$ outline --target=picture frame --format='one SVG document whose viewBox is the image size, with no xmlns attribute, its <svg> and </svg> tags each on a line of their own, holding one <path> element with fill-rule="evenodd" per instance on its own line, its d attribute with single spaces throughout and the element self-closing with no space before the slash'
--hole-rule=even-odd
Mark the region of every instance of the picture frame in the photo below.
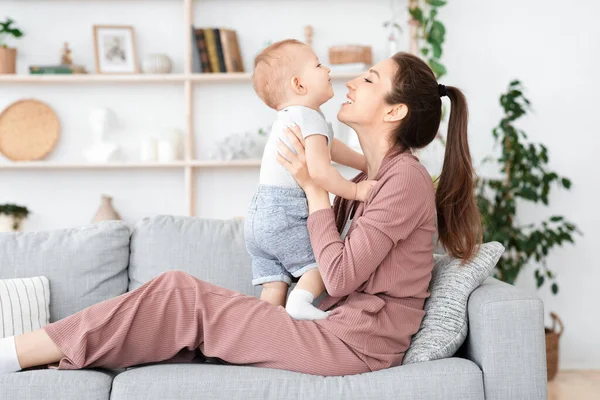
<svg viewBox="0 0 600 400">
<path fill-rule="evenodd" d="M 135 74 L 140 73 L 136 45 L 135 32 L 133 26 L 117 25 L 93 25 L 93 35 L 96 73 L 101 74 Z"/>
</svg>

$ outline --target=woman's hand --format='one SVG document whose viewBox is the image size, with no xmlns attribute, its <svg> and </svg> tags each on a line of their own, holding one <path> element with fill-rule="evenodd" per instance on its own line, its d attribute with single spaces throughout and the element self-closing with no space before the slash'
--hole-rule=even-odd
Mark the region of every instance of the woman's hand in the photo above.
<svg viewBox="0 0 600 400">
<path fill-rule="evenodd" d="M 291 128 L 286 128 L 285 133 L 289 141 L 296 152 L 296 155 L 288 148 L 284 142 L 280 140 L 278 144 L 278 149 L 277 160 L 287 171 L 291 173 L 293 177 L 301 188 L 306 191 L 308 189 L 316 185 L 310 176 L 306 162 L 304 142 L 300 128 L 296 125 Z"/>
</svg>

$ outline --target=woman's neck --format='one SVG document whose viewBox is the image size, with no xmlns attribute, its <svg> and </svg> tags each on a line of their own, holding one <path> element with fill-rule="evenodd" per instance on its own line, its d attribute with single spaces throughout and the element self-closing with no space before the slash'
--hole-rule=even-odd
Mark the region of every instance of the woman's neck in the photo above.
<svg viewBox="0 0 600 400">
<path fill-rule="evenodd" d="M 368 179 L 372 180 L 377 176 L 383 160 L 390 149 L 390 145 L 386 140 L 382 140 L 381 134 L 371 134 L 367 133 L 363 135 L 359 135 L 359 142 L 367 161 L 368 173 Z"/>
</svg>

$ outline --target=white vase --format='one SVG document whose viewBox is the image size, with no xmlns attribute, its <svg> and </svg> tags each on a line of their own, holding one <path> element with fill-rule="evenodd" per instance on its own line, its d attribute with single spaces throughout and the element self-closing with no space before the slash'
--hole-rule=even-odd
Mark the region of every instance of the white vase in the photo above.
<svg viewBox="0 0 600 400">
<path fill-rule="evenodd" d="M 170 73 L 172 70 L 172 64 L 171 60 L 167 55 L 163 54 L 150 54 L 144 58 L 142 62 L 142 69 L 144 73 L 153 74 L 159 74 Z"/>
<path fill-rule="evenodd" d="M 166 163 L 174 161 L 176 159 L 175 148 L 171 140 L 165 139 L 167 140 L 162 140 L 158 141 L 158 161 L 162 163 Z"/>
<path fill-rule="evenodd" d="M 157 161 L 157 141 L 153 138 L 147 138 L 142 141 L 140 151 L 140 160 L 144 162 L 150 162 Z"/>
</svg>

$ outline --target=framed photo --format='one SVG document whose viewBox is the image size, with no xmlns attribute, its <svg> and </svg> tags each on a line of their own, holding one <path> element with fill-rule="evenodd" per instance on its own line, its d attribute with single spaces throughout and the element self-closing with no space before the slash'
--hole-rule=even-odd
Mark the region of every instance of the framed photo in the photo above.
<svg viewBox="0 0 600 400">
<path fill-rule="evenodd" d="M 135 33 L 132 26 L 124 26 L 94 25 L 93 29 L 94 35 L 94 45 L 96 69 L 97 73 L 139 73 L 138 59 L 136 49 Z"/>
</svg>

